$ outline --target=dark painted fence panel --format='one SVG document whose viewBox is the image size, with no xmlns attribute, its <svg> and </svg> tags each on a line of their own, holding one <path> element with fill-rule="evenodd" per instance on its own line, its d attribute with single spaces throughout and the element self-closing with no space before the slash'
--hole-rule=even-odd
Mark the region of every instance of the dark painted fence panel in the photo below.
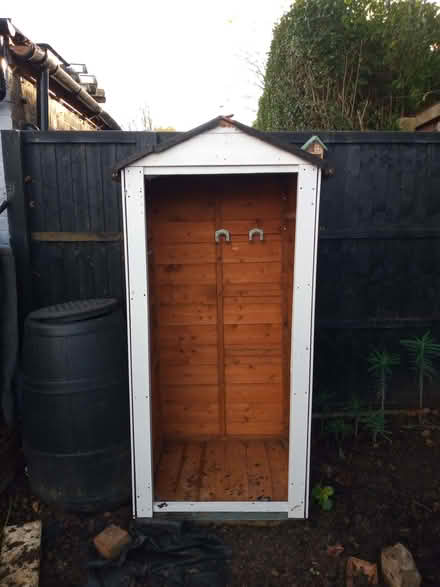
<svg viewBox="0 0 440 587">
<path fill-rule="evenodd" d="M 122 233 L 120 184 L 112 180 L 111 172 L 115 162 L 156 142 L 156 133 L 111 133 L 111 137 L 106 133 L 23 133 L 23 156 L 26 179 L 26 197 L 28 204 L 28 220 L 30 233 Z M 74 299 L 107 296 L 124 298 L 124 285 L 123 247 L 121 241 L 97 242 L 51 242 L 37 241 L 31 237 L 30 252 L 32 271 L 32 286 L 33 308 Z"/>
<path fill-rule="evenodd" d="M 321 133 L 329 148 L 328 157 L 335 169 L 335 175 L 325 180 L 322 187 L 320 217 L 320 238 L 318 255 L 315 364 L 316 389 L 331 392 L 338 401 L 357 392 L 373 400 L 371 392 L 372 382 L 367 372 L 367 356 L 373 348 L 385 347 L 401 354 L 402 365 L 395 369 L 390 400 L 397 404 L 416 404 L 415 389 L 405 353 L 399 343 L 400 339 L 422 334 L 430 329 L 440 341 L 440 136 L 396 133 L 365 134 Z M 429 387 L 430 402 L 440 401 L 439 384 L 434 381 Z M 301 145 L 306 137 L 292 133 L 288 142 Z"/>
<path fill-rule="evenodd" d="M 367 393 L 369 389 L 366 358 L 371 348 L 386 345 L 390 350 L 399 351 L 399 338 L 421 334 L 429 328 L 440 338 L 440 133 L 331 133 L 321 132 L 320 136 L 328 146 L 327 157 L 336 173 L 322 182 L 317 287 L 315 369 L 316 389 L 332 391 L 338 400 L 355 392 Z M 115 162 L 156 142 L 162 142 L 175 133 L 88 132 L 56 133 L 28 133 L 22 133 L 23 164 L 29 232 L 118 233 L 122 231 L 120 197 L 120 185 L 111 180 L 111 170 Z M 41 242 L 30 239 L 30 262 L 32 274 L 32 304 L 34 308 L 71 299 L 105 296 L 124 297 L 123 247 L 120 240 L 88 242 Z M 405 361 L 394 378 L 393 398 L 396 403 L 411 403 L 416 401 Z M 312 133 L 272 133 L 280 140 L 301 146 Z M 434 394 L 439 385 L 429 387 Z"/>
</svg>

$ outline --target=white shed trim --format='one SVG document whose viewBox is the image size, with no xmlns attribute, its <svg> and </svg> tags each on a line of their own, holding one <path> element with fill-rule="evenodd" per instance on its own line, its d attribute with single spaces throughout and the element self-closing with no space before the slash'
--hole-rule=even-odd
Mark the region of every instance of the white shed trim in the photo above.
<svg viewBox="0 0 440 587">
<path fill-rule="evenodd" d="M 152 153 L 137 161 L 136 165 L 143 167 L 195 167 L 214 166 L 218 167 L 231 166 L 248 166 L 253 167 L 263 165 L 299 165 L 305 162 L 301 158 L 267 143 L 248 135 L 236 128 L 223 128 L 220 133 L 216 128 L 205 132 L 187 141 L 177 145 L 168 150 L 158 153 Z"/>
<path fill-rule="evenodd" d="M 121 170 L 124 227 L 129 353 L 133 493 L 133 511 L 136 518 L 149 518 L 159 511 L 187 512 L 287 512 L 289 518 L 307 518 L 308 507 L 314 323 L 316 264 L 321 170 L 320 166 L 248 134 L 238 128 L 218 127 L 204 132 L 161 152 L 152 152 L 134 161 Z M 290 395 L 289 478 L 288 502 L 171 502 L 165 505 L 161 502 L 154 502 L 152 460 L 150 369 L 149 360 L 149 331 L 147 241 L 147 230 L 145 200 L 148 196 L 144 176 L 204 174 L 240 174 L 245 173 L 298 173 L 297 195 L 296 240 L 294 267 Z"/>
<path fill-rule="evenodd" d="M 288 502 L 263 501 L 231 501 L 227 502 L 213 501 L 206 501 L 192 502 L 186 501 L 154 502 L 153 507 L 153 512 L 164 513 L 206 512 L 237 513 L 241 512 L 246 513 L 279 513 L 288 512 Z"/>
</svg>

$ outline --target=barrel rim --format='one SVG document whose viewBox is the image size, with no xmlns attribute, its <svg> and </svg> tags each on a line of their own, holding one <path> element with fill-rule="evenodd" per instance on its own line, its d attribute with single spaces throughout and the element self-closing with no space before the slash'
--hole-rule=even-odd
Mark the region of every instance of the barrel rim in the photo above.
<svg viewBox="0 0 440 587">
<path fill-rule="evenodd" d="M 78 300 L 70 301 L 41 308 L 30 313 L 27 318 L 28 321 L 35 321 L 54 324 L 61 323 L 81 321 L 99 317 L 110 313 L 119 306 L 119 300 L 115 298 L 93 298 L 95 299 Z"/>
</svg>

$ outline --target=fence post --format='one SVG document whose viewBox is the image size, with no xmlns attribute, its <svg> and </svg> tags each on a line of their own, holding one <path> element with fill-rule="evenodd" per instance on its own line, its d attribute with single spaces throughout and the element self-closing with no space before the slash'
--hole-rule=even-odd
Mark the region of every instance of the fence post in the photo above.
<svg viewBox="0 0 440 587">
<path fill-rule="evenodd" d="M 25 199 L 22 159 L 21 138 L 21 131 L 7 130 L 1 132 L 0 156 L 3 161 L 4 179 L 8 204 L 8 219 L 10 243 L 14 254 L 16 266 L 18 309 L 19 330 L 21 334 L 25 317 L 32 308 L 32 278 L 30 264 L 30 253 L 27 211 L 27 203 Z"/>
</svg>

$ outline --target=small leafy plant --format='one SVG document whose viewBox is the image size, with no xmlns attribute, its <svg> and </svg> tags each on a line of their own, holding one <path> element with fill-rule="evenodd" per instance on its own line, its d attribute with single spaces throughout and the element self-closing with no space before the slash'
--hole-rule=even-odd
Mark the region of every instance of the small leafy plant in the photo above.
<svg viewBox="0 0 440 587">
<path fill-rule="evenodd" d="M 368 357 L 368 362 L 370 365 L 368 371 L 374 375 L 377 381 L 377 392 L 380 399 L 382 413 L 384 410 L 385 402 L 387 393 L 388 381 L 392 374 L 392 368 L 395 366 L 400 364 L 400 358 L 398 354 L 390 353 L 385 350 L 379 351 L 381 350 L 374 349 Z"/>
<path fill-rule="evenodd" d="M 313 395 L 313 404 L 314 410 L 321 412 L 327 412 L 331 410 L 332 401 L 334 398 L 334 394 L 325 390 L 323 390 Z"/>
<path fill-rule="evenodd" d="M 370 433 L 372 437 L 373 444 L 376 444 L 379 437 L 381 437 L 391 442 L 391 432 L 385 429 L 386 424 L 383 410 L 378 410 L 376 411 L 371 411 L 365 414 L 362 418 L 362 422 L 364 426 Z"/>
<path fill-rule="evenodd" d="M 345 419 L 346 418 L 329 418 L 325 426 L 325 430 L 328 434 L 332 435 L 338 444 L 353 433 L 353 428 L 352 424 Z"/>
<path fill-rule="evenodd" d="M 323 486 L 320 484 L 316 484 L 312 491 L 312 496 L 316 503 L 318 503 L 323 511 L 330 511 L 333 507 L 333 500 L 329 498 L 334 495 L 334 491 L 333 487 L 329 486 Z"/>
<path fill-rule="evenodd" d="M 334 394 L 331 393 L 325 390 L 323 390 L 313 396 L 313 407 L 314 411 L 319 412 L 323 414 L 330 412 L 331 407 Z M 324 434 L 326 430 L 326 423 L 325 418 L 322 418 L 320 424 L 320 430 L 321 434 Z"/>
<path fill-rule="evenodd" d="M 423 410 L 423 405 L 424 383 L 425 379 L 431 380 L 438 376 L 438 372 L 435 368 L 433 363 L 435 359 L 440 358 L 440 346 L 431 335 L 430 330 L 421 337 L 416 337 L 412 339 L 402 339 L 400 342 L 408 351 L 411 364 L 417 375 L 417 384 L 419 399 L 419 408 Z"/>
<path fill-rule="evenodd" d="M 347 412 L 351 415 L 353 419 L 354 433 L 354 438 L 358 438 L 359 426 L 362 416 L 364 412 L 364 404 L 360 398 L 356 395 L 353 395 L 348 402 L 346 406 Z"/>
</svg>

